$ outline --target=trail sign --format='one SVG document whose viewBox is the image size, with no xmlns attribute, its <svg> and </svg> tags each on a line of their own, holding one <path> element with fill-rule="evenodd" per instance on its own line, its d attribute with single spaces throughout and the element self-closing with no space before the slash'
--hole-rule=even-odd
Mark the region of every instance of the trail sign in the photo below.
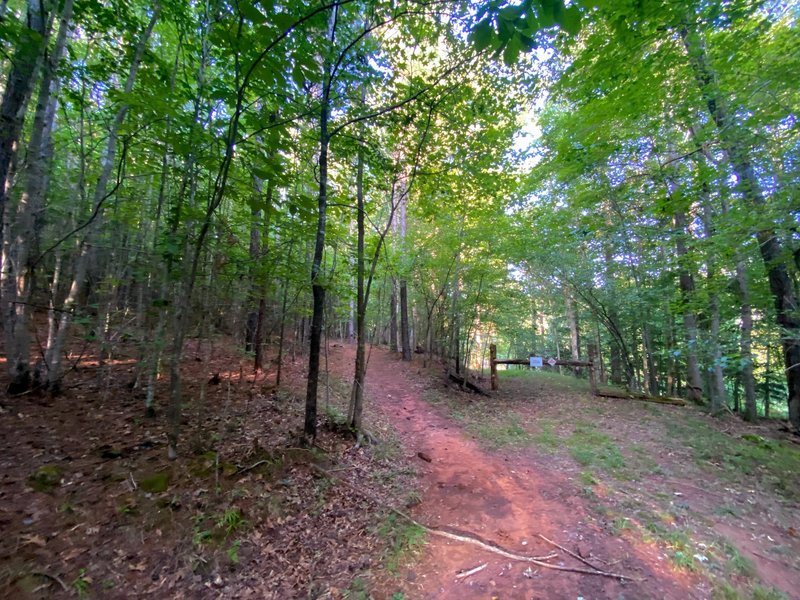
<svg viewBox="0 0 800 600">
<path fill-rule="evenodd" d="M 547 362 L 551 367 L 556 365 L 557 364 L 557 360 L 553 358 L 549 358 Z"/>
<path fill-rule="evenodd" d="M 533 356 L 529 356 L 529 366 L 532 367 L 537 367 L 541 368 L 543 365 L 543 361 L 542 357 Z"/>
</svg>

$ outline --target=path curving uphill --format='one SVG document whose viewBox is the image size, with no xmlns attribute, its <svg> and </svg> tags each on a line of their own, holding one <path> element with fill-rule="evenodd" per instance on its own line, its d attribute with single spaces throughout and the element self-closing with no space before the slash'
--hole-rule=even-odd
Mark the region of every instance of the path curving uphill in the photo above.
<svg viewBox="0 0 800 600">
<path fill-rule="evenodd" d="M 414 518 L 427 526 L 468 534 L 517 554 L 544 555 L 555 549 L 538 538 L 538 533 L 595 562 L 599 567 L 635 578 L 632 582 L 547 569 L 508 559 L 474 546 L 430 535 L 422 557 L 401 575 L 406 598 L 433 600 L 583 598 L 665 598 L 672 599 L 701 598 L 706 595 L 696 587 L 696 581 L 668 567 L 653 546 L 634 547 L 628 542 L 610 535 L 588 518 L 587 510 L 574 482 L 547 467 L 547 458 L 530 449 L 514 453 L 485 450 L 445 412 L 423 400 L 427 388 L 444 384 L 420 373 L 419 365 L 406 363 L 382 348 L 371 349 L 366 385 L 367 398 L 393 423 L 409 456 L 417 463 L 421 502 L 413 511 Z M 582 563 L 560 551 L 553 564 L 586 568 Z M 338 348 L 335 364 L 346 365 L 353 348 Z M 487 564 L 485 568 L 467 577 L 456 577 L 459 573 Z M 421 452 L 430 463 L 418 457 Z"/>
</svg>

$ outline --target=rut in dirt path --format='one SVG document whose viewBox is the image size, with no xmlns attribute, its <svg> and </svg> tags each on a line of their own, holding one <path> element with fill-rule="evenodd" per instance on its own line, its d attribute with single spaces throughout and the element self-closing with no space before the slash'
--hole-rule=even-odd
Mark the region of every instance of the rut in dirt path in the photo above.
<svg viewBox="0 0 800 600">
<path fill-rule="evenodd" d="M 662 566 L 651 552 L 632 548 L 626 541 L 610 536 L 587 518 L 587 512 L 571 481 L 543 467 L 546 457 L 537 456 L 535 450 L 513 454 L 487 451 L 459 427 L 458 423 L 424 400 L 426 388 L 441 384 L 418 373 L 418 367 L 405 363 L 381 348 L 373 348 L 367 371 L 366 394 L 393 423 L 410 455 L 421 452 L 433 460 L 429 463 L 416 458 L 422 503 L 414 510 L 414 517 L 427 526 L 470 534 L 519 554 L 540 555 L 553 550 L 536 536 L 543 535 L 585 555 L 612 563 L 613 571 L 648 580 L 644 583 L 624 583 L 599 577 L 536 569 L 525 563 L 515 563 L 472 546 L 429 538 L 424 557 L 405 574 L 411 598 L 487 598 L 487 593 L 498 598 L 614 598 L 637 597 L 682 598 L 697 597 L 689 581 L 681 581 L 671 570 Z M 455 579 L 457 573 L 488 562 L 488 567 L 470 578 Z M 574 561 L 564 556 L 562 564 L 573 565 Z"/>
</svg>

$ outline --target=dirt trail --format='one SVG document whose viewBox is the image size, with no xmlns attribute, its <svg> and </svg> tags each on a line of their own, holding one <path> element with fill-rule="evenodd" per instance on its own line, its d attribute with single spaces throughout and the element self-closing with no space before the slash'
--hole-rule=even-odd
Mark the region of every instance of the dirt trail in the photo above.
<svg viewBox="0 0 800 600">
<path fill-rule="evenodd" d="M 539 533 L 593 560 L 602 567 L 640 579 L 633 582 L 556 571 L 509 560 L 475 547 L 430 536 L 424 555 L 404 576 L 407 597 L 416 599 L 481 598 L 515 599 L 550 598 L 699 598 L 705 596 L 695 587 L 696 582 L 669 569 L 653 547 L 634 548 L 627 541 L 610 536 L 590 520 L 573 483 L 544 465 L 546 459 L 529 450 L 527 454 L 491 452 L 480 447 L 458 424 L 422 399 L 426 386 L 438 385 L 418 372 L 419 366 L 406 364 L 381 348 L 371 350 L 366 387 L 367 395 L 394 423 L 410 456 L 422 452 L 433 460 L 429 463 L 416 458 L 422 502 L 414 511 L 415 518 L 429 526 L 470 533 L 520 554 L 543 555 L 554 549 L 537 537 Z M 336 350 L 332 368 L 352 364 L 350 356 L 354 349 L 346 347 Z M 471 577 L 456 579 L 456 573 L 487 563 L 488 567 Z M 585 566 L 562 553 L 553 563 L 581 567 Z"/>
</svg>

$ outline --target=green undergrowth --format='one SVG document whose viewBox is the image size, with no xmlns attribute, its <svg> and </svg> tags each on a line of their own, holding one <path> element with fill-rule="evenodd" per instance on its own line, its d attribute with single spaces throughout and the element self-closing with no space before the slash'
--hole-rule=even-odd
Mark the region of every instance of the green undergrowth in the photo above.
<svg viewBox="0 0 800 600">
<path fill-rule="evenodd" d="M 551 371 L 540 369 L 523 368 L 519 369 L 498 370 L 498 376 L 501 380 L 499 384 L 502 389 L 502 379 L 527 379 L 535 382 L 539 382 L 554 386 L 558 388 L 578 392 L 589 391 L 590 387 L 588 379 L 582 378 L 578 378 L 568 372 L 568 368 L 565 368 L 565 374 L 561 374 L 555 371 Z"/>
<path fill-rule="evenodd" d="M 424 397 L 428 403 L 445 408 L 450 416 L 463 425 L 466 430 L 484 445 L 492 449 L 497 449 L 506 447 L 521 448 L 531 445 L 535 438 L 514 412 L 506 406 L 498 406 L 496 398 L 487 398 L 459 397 L 433 390 L 427 390 Z"/>
<path fill-rule="evenodd" d="M 720 472 L 727 478 L 734 481 L 740 481 L 746 477 L 756 478 L 762 484 L 788 499 L 800 499 L 800 483 L 795 475 L 800 471 L 800 449 L 782 441 L 764 438 L 760 436 L 749 434 L 738 437 L 720 432 L 699 418 L 687 416 L 679 421 L 671 421 L 666 424 L 668 436 L 675 444 L 691 448 L 694 454 L 693 458 L 702 467 Z"/>
<path fill-rule="evenodd" d="M 609 436 L 590 425 L 583 423 L 577 423 L 571 436 L 565 440 L 571 456 L 580 466 L 598 468 L 610 473 L 620 474 L 625 465 L 625 460 L 618 446 L 613 442 Z"/>
<path fill-rule="evenodd" d="M 383 562 L 390 573 L 397 575 L 401 567 L 411 560 L 426 542 L 426 533 L 424 529 L 400 517 L 394 513 L 390 513 L 377 528 L 377 535 L 385 540 L 386 548 L 383 555 Z"/>
</svg>

